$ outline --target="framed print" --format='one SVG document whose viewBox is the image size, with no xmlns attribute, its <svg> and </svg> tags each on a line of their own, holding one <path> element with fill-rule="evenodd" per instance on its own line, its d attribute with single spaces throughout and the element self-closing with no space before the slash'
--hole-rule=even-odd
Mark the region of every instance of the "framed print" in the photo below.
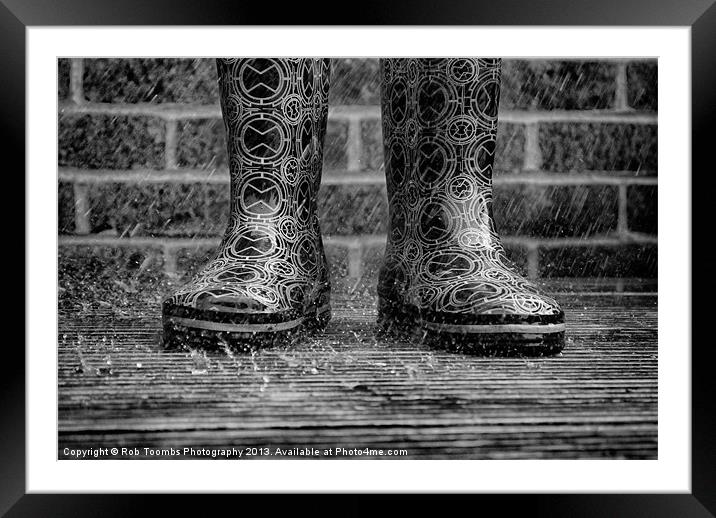
<svg viewBox="0 0 716 518">
<path fill-rule="evenodd" d="M 363 5 L 353 20 L 321 20 L 287 7 L 265 24 L 265 7 L 244 5 L 229 13 L 214 5 L 171 4 L 161 19 L 126 5 L 66 3 L 64 10 L 38 2 L 4 2 L 6 147 L 26 171 L 26 332 L 25 379 L 6 379 L 7 429 L 2 446 L 7 493 L 2 509 L 19 516 L 58 502 L 75 515 L 88 511 L 81 498 L 57 493 L 409 492 L 536 493 L 523 501 L 553 515 L 584 513 L 706 516 L 714 512 L 711 379 L 708 347 L 692 343 L 692 316 L 705 311 L 692 297 L 692 238 L 710 219 L 690 207 L 706 189 L 692 190 L 692 170 L 702 165 L 711 134 L 715 8 L 705 3 L 651 5 L 636 1 L 594 11 L 589 4 L 457 4 L 439 11 L 425 3 L 372 10 Z"/>
</svg>

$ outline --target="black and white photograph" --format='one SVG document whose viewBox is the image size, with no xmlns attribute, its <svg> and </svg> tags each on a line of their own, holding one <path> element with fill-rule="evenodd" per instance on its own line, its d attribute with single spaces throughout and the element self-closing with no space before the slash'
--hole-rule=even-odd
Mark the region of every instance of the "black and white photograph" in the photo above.
<svg viewBox="0 0 716 518">
<path fill-rule="evenodd" d="M 649 4 L 636 0 L 600 7 L 557 0 L 530 6 L 474 4 L 394 6 L 366 0 L 346 26 L 295 6 L 275 7 L 269 20 L 260 6 L 151 2 L 152 12 L 129 0 L 124 4 L 1 0 L 4 145 L 19 163 L 6 171 L 24 169 L 25 237 L 5 243 L 25 249 L 25 349 L 6 346 L 0 471 L 0 516 L 128 514 L 145 509 L 145 494 L 349 493 L 350 502 L 323 506 L 353 516 L 375 508 L 361 503 L 365 493 L 501 494 L 502 512 L 547 516 L 713 516 L 713 409 L 710 349 L 694 328 L 706 324 L 709 304 L 696 299 L 711 283 L 691 246 L 708 242 L 710 216 L 698 213 L 712 189 L 702 185 L 713 140 L 716 5 L 710 0 Z"/>
<path fill-rule="evenodd" d="M 658 62 L 652 58 L 508 58 L 493 57 L 365 58 L 63 58 L 58 60 L 58 459 L 334 458 L 387 459 L 656 459 L 658 455 L 657 382 L 657 322 Z"/>
</svg>

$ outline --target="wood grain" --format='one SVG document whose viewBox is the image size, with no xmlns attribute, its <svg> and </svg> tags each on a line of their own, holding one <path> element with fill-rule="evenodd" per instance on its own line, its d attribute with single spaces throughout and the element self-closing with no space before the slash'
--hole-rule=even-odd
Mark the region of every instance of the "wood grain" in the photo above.
<svg viewBox="0 0 716 518">
<path fill-rule="evenodd" d="M 513 458 L 624 458 L 654 459 L 657 455 L 657 299 L 654 293 L 605 294 L 587 289 L 577 295 L 559 294 L 568 316 L 567 346 L 561 355 L 553 358 L 485 358 L 435 351 L 423 345 L 377 338 L 374 332 L 375 298 L 334 296 L 333 319 L 326 332 L 288 347 L 272 348 L 252 353 L 162 350 L 158 307 L 139 307 L 123 312 L 60 313 L 58 348 L 59 419 L 58 458 L 69 458 L 64 448 L 167 448 L 200 447 L 213 448 L 282 447 L 406 449 L 410 458 L 508 459 Z"/>
</svg>

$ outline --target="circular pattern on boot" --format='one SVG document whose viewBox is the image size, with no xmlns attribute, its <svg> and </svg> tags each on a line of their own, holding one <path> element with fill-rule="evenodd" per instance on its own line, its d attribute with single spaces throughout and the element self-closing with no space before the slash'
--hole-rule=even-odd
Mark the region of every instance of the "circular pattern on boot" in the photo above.
<svg viewBox="0 0 716 518">
<path fill-rule="evenodd" d="M 240 151 L 245 160 L 251 164 L 265 165 L 278 162 L 288 150 L 288 141 L 289 129 L 283 118 L 276 115 L 263 112 L 259 112 L 250 115 L 241 120 L 238 130 L 239 134 L 238 138 Z"/>
<path fill-rule="evenodd" d="M 239 191 L 239 199 L 243 210 L 249 217 L 265 219 L 277 216 L 281 212 L 282 206 L 286 202 L 287 198 L 285 187 L 282 183 L 280 177 L 270 173 L 258 172 L 247 175 Z"/>
<path fill-rule="evenodd" d="M 279 101 L 289 87 L 291 80 L 289 68 L 284 60 L 278 59 L 240 59 L 228 64 L 230 68 L 224 76 L 232 86 L 240 102 L 249 107 L 260 105 L 272 104 Z"/>
<path fill-rule="evenodd" d="M 326 301 L 329 286 L 327 269 L 316 212 L 315 193 L 320 182 L 322 147 L 326 125 L 330 61 L 311 59 L 232 59 L 217 59 L 222 108 L 227 134 L 232 197 L 230 218 L 226 234 L 214 258 L 165 302 L 165 307 L 227 312 L 233 319 L 259 313 L 267 315 L 296 311 L 300 315 L 319 300 Z"/>
<path fill-rule="evenodd" d="M 421 188 L 429 190 L 437 189 L 442 184 L 450 178 L 455 168 L 456 159 L 455 152 L 448 142 L 432 136 L 426 136 L 421 139 L 417 146 L 415 157 L 416 177 Z"/>
<path fill-rule="evenodd" d="M 385 164 L 391 217 L 385 264 L 380 274 L 379 291 L 382 300 L 391 304 L 414 306 L 420 312 L 447 317 L 451 315 L 558 316 L 562 314 L 558 304 L 521 275 L 507 258 L 492 220 L 492 173 L 495 151 L 500 73 L 500 59 L 464 59 L 420 58 L 422 59 L 382 60 L 383 83 L 383 127 L 387 153 Z"/>
</svg>

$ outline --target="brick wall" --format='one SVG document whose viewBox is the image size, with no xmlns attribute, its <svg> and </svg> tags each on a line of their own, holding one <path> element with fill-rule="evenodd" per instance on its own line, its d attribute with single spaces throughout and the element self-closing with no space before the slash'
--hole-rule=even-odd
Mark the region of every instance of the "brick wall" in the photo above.
<svg viewBox="0 0 716 518">
<path fill-rule="evenodd" d="M 215 247 L 227 221 L 229 199 L 227 161 L 217 96 L 216 72 L 213 59 L 59 59 L 59 241 L 61 298 L 103 280 L 129 294 L 145 289 L 165 290 L 193 272 Z M 504 60 L 495 179 L 495 217 L 509 253 L 529 277 L 657 277 L 657 66 L 655 61 L 584 61 Z M 379 114 L 378 61 L 371 59 L 334 59 L 323 185 L 320 193 L 321 217 L 334 285 L 338 290 L 372 290 L 382 253 L 387 211 Z"/>
</svg>

